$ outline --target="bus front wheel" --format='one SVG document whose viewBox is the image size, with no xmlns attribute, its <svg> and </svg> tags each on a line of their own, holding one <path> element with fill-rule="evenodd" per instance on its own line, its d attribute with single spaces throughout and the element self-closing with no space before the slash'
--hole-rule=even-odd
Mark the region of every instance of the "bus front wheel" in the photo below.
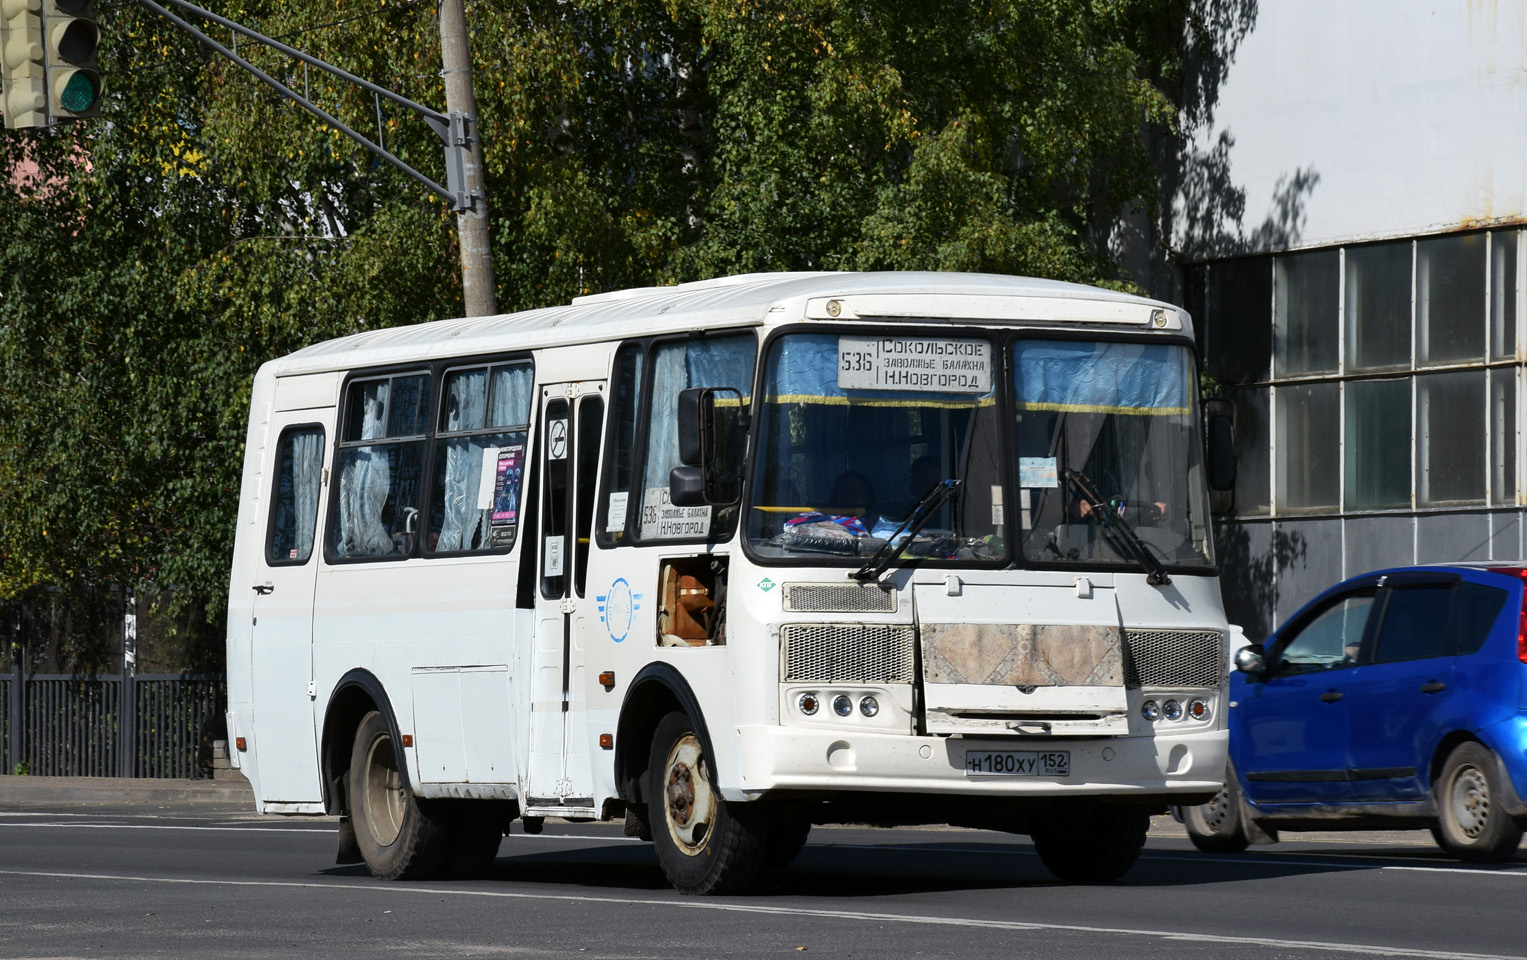
<svg viewBox="0 0 1527 960">
<path fill-rule="evenodd" d="M 672 712 L 659 722 L 653 736 L 648 773 L 648 807 L 652 815 L 652 836 L 659 864 L 672 885 L 682 893 L 697 895 L 731 893 L 745 888 L 756 878 L 763 864 L 767 827 L 755 813 L 726 802 L 715 787 L 715 768 L 686 713 Z"/>
<path fill-rule="evenodd" d="M 1037 854 L 1050 872 L 1063 881 L 1074 883 L 1105 883 L 1118 879 L 1134 865 L 1144 844 L 1150 818 L 1144 808 L 1083 802 L 1044 817 L 1032 827 L 1031 837 Z"/>
<path fill-rule="evenodd" d="M 354 741 L 349 778 L 350 812 L 360 853 L 372 874 L 381 879 L 423 879 L 436 873 L 447 850 L 447 834 L 443 825 L 428 813 L 405 783 L 387 721 L 380 712 L 372 711 L 362 719 Z"/>
</svg>

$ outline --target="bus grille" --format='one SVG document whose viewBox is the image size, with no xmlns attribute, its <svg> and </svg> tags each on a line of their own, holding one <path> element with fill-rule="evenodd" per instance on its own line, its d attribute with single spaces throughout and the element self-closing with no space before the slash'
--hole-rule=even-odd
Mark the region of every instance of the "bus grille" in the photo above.
<svg viewBox="0 0 1527 960">
<path fill-rule="evenodd" d="M 828 613 L 882 612 L 892 613 L 896 611 L 897 592 L 873 585 L 855 584 L 794 583 L 785 585 L 782 609 L 791 612 Z"/>
<path fill-rule="evenodd" d="M 1124 630 L 1124 676 L 1126 685 L 1143 686 L 1192 686 L 1215 687 L 1222 682 L 1226 669 L 1222 633 L 1213 631 Z"/>
<path fill-rule="evenodd" d="M 781 627 L 781 639 L 784 652 L 784 680 L 788 682 L 852 683 L 910 683 L 912 679 L 914 631 L 910 626 L 862 624 L 788 624 Z"/>
</svg>

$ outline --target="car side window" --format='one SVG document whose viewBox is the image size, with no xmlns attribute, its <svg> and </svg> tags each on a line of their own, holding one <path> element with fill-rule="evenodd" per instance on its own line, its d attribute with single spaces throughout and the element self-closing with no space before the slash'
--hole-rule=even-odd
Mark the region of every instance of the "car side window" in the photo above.
<svg viewBox="0 0 1527 960">
<path fill-rule="evenodd" d="M 1350 665 L 1357 660 L 1374 598 L 1372 591 L 1344 596 L 1326 608 L 1300 629 L 1281 649 L 1273 671 L 1280 675 L 1306 673 Z"/>
<path fill-rule="evenodd" d="M 1444 656 L 1450 653 L 1450 622 L 1455 591 L 1453 583 L 1421 586 L 1410 586 L 1388 590 L 1374 658 L 1375 662 L 1392 662 Z"/>
<path fill-rule="evenodd" d="M 1453 627 L 1455 642 L 1454 653 L 1464 655 L 1476 653 L 1484 643 L 1507 601 L 1508 593 L 1497 588 L 1470 582 L 1462 582 L 1457 585 L 1455 597 Z"/>
</svg>

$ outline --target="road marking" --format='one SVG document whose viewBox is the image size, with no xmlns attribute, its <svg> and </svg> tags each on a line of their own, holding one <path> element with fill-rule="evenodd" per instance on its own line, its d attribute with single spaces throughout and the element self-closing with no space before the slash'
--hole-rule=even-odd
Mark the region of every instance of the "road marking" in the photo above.
<svg viewBox="0 0 1527 960">
<path fill-rule="evenodd" d="M 1266 947 L 1278 949 L 1437 960 L 1527 960 L 1521 955 L 1503 955 L 1430 950 L 1382 945 L 1235 936 L 1179 931 L 1004 920 L 813 909 L 790 905 L 777 906 L 705 900 L 675 900 L 435 888 L 410 885 L 201 879 L 123 875 L 7 870 L 0 869 L 0 876 L 213 886 L 361 891 L 438 896 L 452 896 L 650 907 L 668 907 L 681 909 L 900 924 L 1026 931 L 1048 931 L 1147 938 L 1199 943 Z"/>
</svg>

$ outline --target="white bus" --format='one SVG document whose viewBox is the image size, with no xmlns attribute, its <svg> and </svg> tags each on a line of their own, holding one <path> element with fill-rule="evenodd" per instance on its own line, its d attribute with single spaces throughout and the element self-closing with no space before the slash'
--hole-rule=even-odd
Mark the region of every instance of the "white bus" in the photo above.
<svg viewBox="0 0 1527 960">
<path fill-rule="evenodd" d="M 756 275 L 582 297 L 563 307 L 368 332 L 312 346 L 262 366 L 254 381 L 228 611 L 229 735 L 263 814 L 340 814 L 340 857 L 389 879 L 482 871 L 517 818 L 533 834 L 546 818 L 624 821 L 628 833 L 650 839 L 672 885 L 691 894 L 733 891 L 796 856 L 814 823 L 947 823 L 1029 834 L 1046 867 L 1066 881 L 1112 880 L 1136 861 L 1151 812 L 1206 800 L 1222 786 L 1226 749 L 1223 673 L 1228 639 L 1211 542 L 1208 474 L 1223 444 L 1206 453 L 1189 316 L 1175 306 L 1078 285 L 1003 276 L 920 273 Z"/>
</svg>

